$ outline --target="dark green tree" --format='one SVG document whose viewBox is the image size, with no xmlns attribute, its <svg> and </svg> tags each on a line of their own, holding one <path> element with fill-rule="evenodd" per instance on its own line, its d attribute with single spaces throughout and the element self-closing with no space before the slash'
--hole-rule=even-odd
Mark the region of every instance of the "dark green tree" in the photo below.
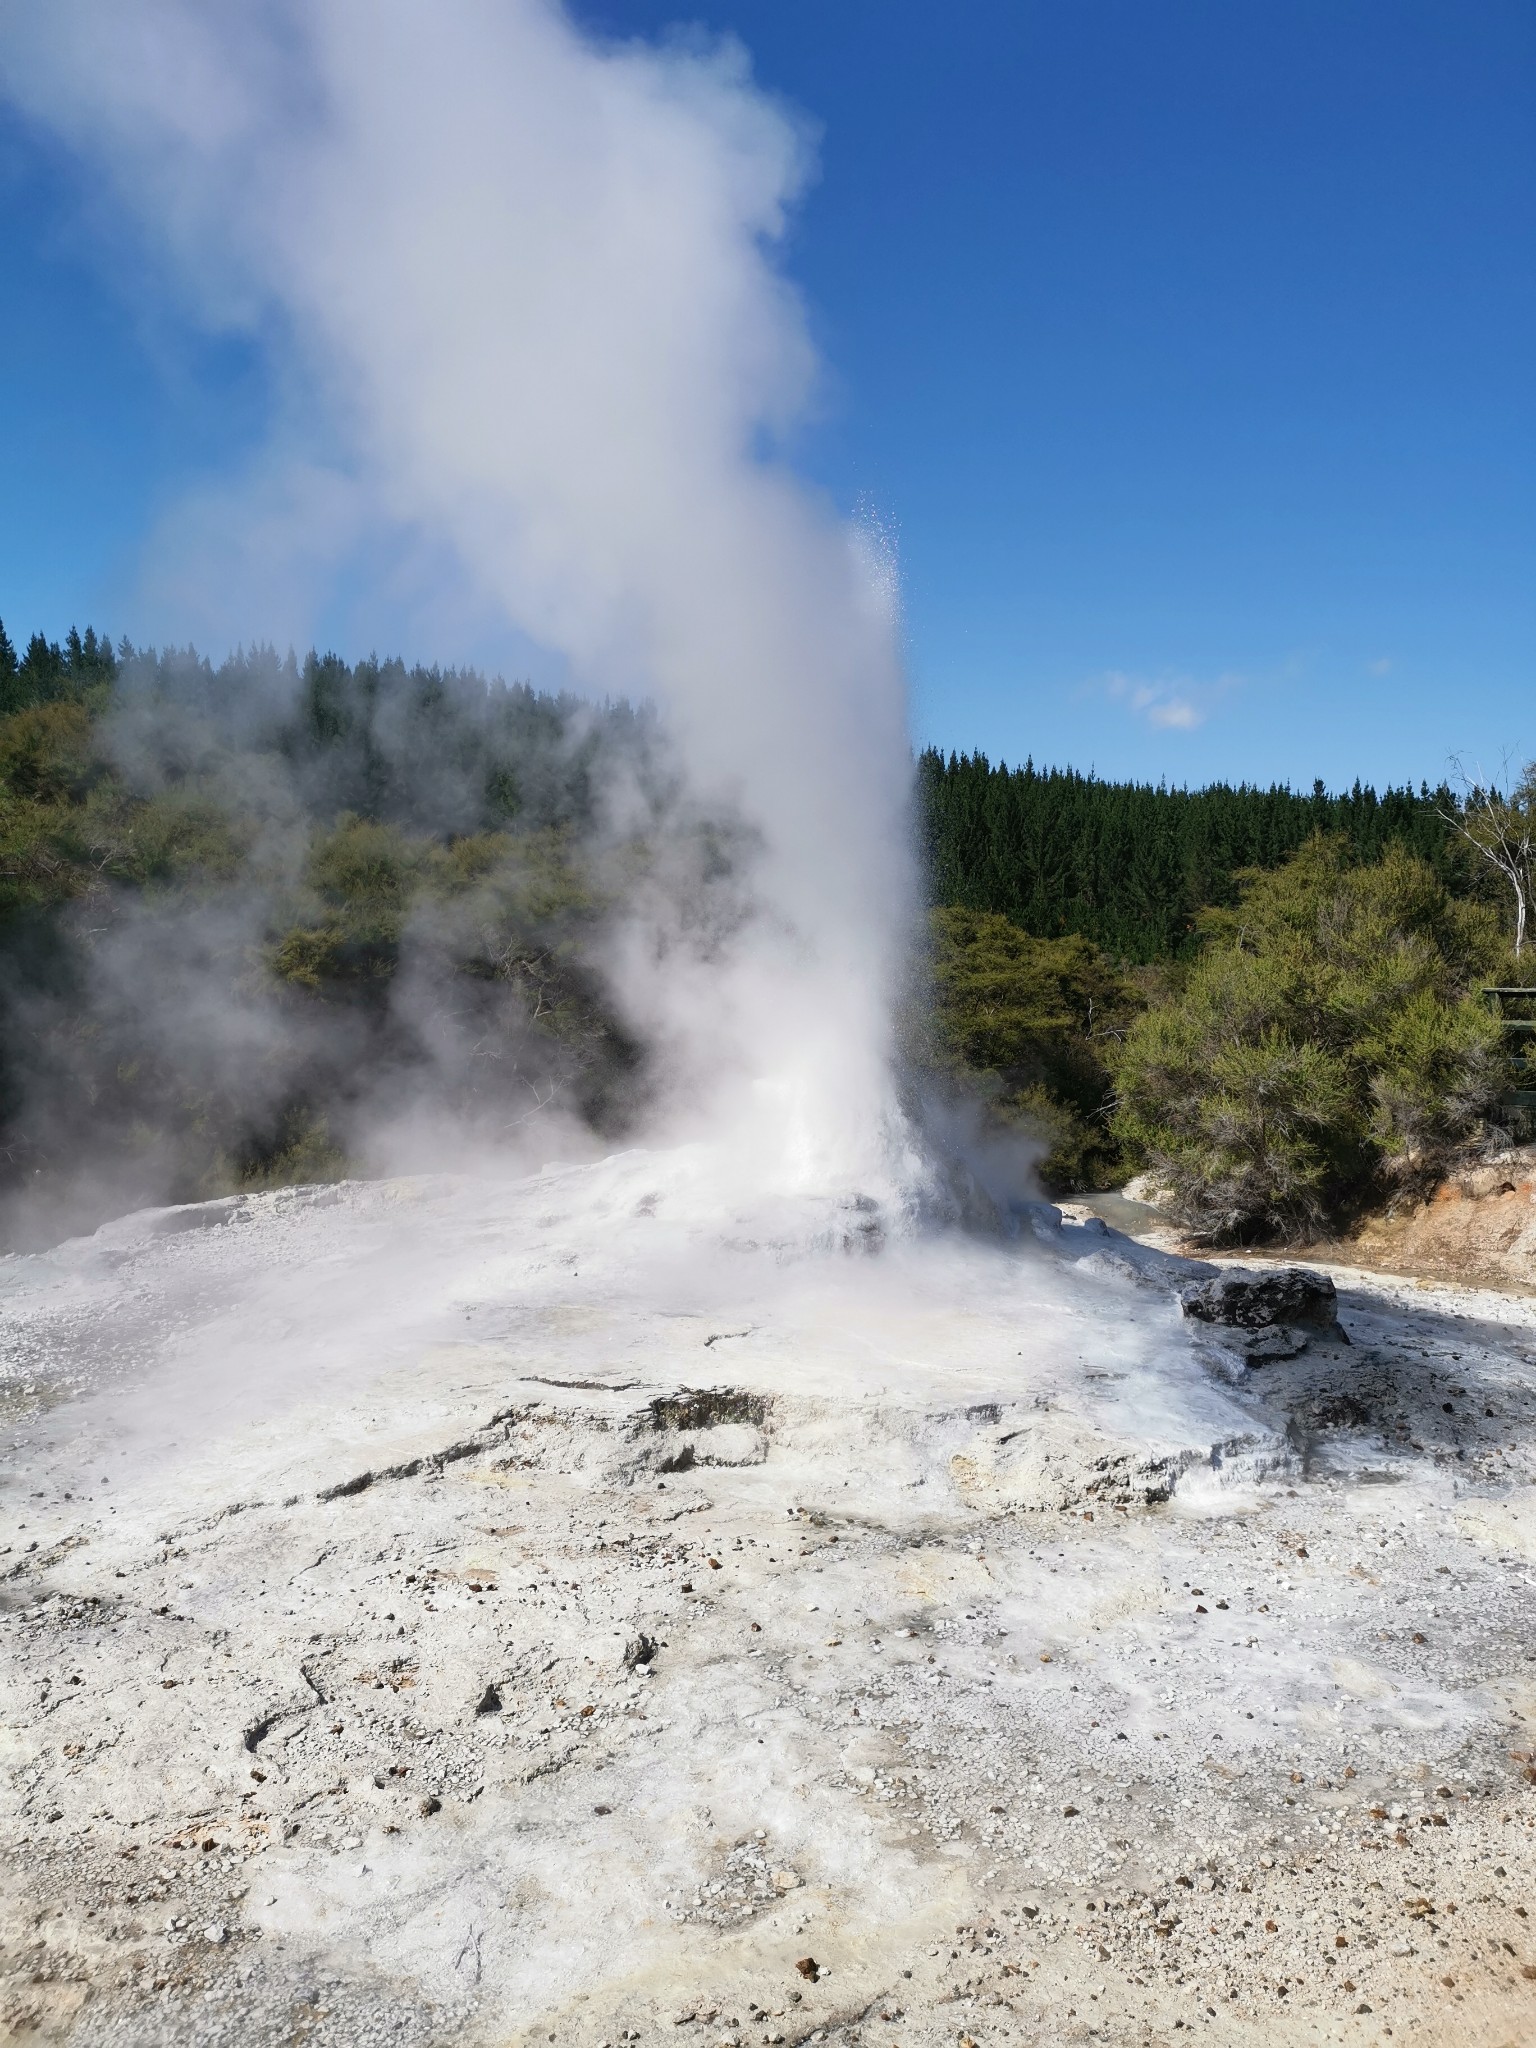
<svg viewBox="0 0 1536 2048">
<path fill-rule="evenodd" d="M 1499 1025 L 1474 992 L 1503 954 L 1498 915 L 1490 906 L 1453 898 L 1429 865 L 1394 843 L 1375 864 L 1355 864 L 1345 839 L 1318 835 L 1281 868 L 1239 875 L 1239 904 L 1202 917 L 1203 954 L 1175 996 L 1153 1005 L 1132 1024 L 1115 1056 L 1118 1134 L 1165 1181 L 1182 1222 L 1212 1243 L 1309 1234 L 1341 1223 L 1362 1203 L 1401 1191 L 1420 1197 L 1442 1177 L 1457 1148 L 1475 1137 L 1500 1091 L 1503 1065 Z"/>
<path fill-rule="evenodd" d="M 1041 1177 L 1057 1194 L 1102 1185 L 1116 1177 L 1117 1149 L 1108 1125 L 1113 1093 L 1105 1050 L 1139 1008 L 1138 994 L 1090 942 L 1076 935 L 1058 939 L 1037 939 L 997 914 L 950 907 L 931 912 L 924 1026 L 919 1036 L 924 1064 L 980 1100 L 994 1122 L 1028 1129 L 1042 1142 Z"/>
</svg>

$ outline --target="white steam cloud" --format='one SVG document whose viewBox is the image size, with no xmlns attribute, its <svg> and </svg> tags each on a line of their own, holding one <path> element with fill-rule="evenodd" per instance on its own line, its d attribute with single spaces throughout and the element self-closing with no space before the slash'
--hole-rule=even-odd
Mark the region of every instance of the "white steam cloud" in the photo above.
<svg viewBox="0 0 1536 2048">
<path fill-rule="evenodd" d="M 360 535 L 454 601 L 495 611 L 565 657 L 582 688 L 648 691 L 664 706 L 698 801 L 730 810 L 759 842 L 747 927 L 703 950 L 652 920 L 622 949 L 620 994 L 671 1063 L 673 1127 L 732 1128 L 753 1179 L 781 1188 L 891 1183 L 904 1157 L 889 1075 L 889 1002 L 910 899 L 906 812 L 909 760 L 894 595 L 884 562 L 771 454 L 811 398 L 817 367 L 798 302 L 772 258 L 809 168 L 805 131 L 753 85 L 737 48 L 598 44 L 543 0 L 53 0 L 0 23 L 0 87 L 27 116 L 65 141 L 132 228 L 134 254 L 212 327 L 258 335 L 281 369 L 284 422 L 242 486 L 197 514 L 210 550 L 190 555 L 234 635 L 275 629 L 248 606 L 323 580 Z"/>
</svg>

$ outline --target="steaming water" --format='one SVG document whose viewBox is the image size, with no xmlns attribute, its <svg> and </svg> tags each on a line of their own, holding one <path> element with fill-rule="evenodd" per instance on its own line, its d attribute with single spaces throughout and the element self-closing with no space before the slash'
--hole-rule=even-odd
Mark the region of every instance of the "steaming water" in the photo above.
<svg viewBox="0 0 1536 2048">
<path fill-rule="evenodd" d="M 879 547 L 841 521 L 774 454 L 813 398 L 817 364 L 774 251 L 810 168 L 804 126 L 754 88 L 736 47 L 606 45 L 582 35 L 549 0 L 272 0 L 234 9 L 181 0 L 66 0 L 0 23 L 0 90 L 71 149 L 142 276 L 212 330 L 247 333 L 290 400 L 248 474 L 189 504 L 149 552 L 145 608 L 168 562 L 177 580 L 159 608 L 171 636 L 307 638 L 327 591 L 346 583 L 370 638 L 383 618 L 443 655 L 463 615 L 513 624 L 563 660 L 579 689 L 650 694 L 663 706 L 693 803 L 731 820 L 751 858 L 735 923 L 704 925 L 689 876 L 655 890 L 613 949 L 608 976 L 661 1081 L 660 1134 L 714 1139 L 740 1190 L 866 1185 L 891 1194 L 912 1169 L 889 1081 L 890 1007 L 912 905 L 907 803 L 910 768 L 893 580 Z M 422 591 L 417 613 L 402 622 L 393 592 Z M 642 824 L 614 789 L 615 827 Z"/>
<path fill-rule="evenodd" d="M 1243 1416 L 1195 1364 L 1167 1300 L 1111 1272 L 932 1233 L 935 1179 L 896 1102 L 889 1021 L 913 911 L 908 754 L 894 568 L 879 541 L 840 521 L 775 453 L 815 396 L 816 360 L 775 250 L 810 169 L 804 125 L 756 89 L 735 46 L 602 44 L 547 0 L 269 0 L 236 10 L 177 0 L 63 0 L 0 25 L 0 86 L 71 152 L 145 279 L 209 329 L 242 331 L 266 352 L 291 401 L 247 475 L 187 508 L 146 570 L 175 555 L 177 637 L 197 616 L 234 638 L 306 628 L 324 587 L 344 575 L 376 611 L 408 560 L 431 595 L 423 620 L 489 607 L 560 655 L 581 687 L 642 689 L 661 700 L 691 802 L 731 821 L 743 854 L 733 914 L 703 916 L 696 875 L 661 874 L 615 941 L 606 971 L 661 1083 L 648 1150 L 528 1181 L 349 1191 L 332 1211 L 273 1198 L 219 1210 L 216 1230 L 136 1244 L 133 1222 L 28 1271 L 13 1307 L 90 1368 L 149 1390 L 110 1426 L 189 1442 L 406 1373 L 443 1344 L 505 1344 L 509 1367 L 557 1353 L 573 1371 L 687 1373 L 699 1321 L 719 1323 L 708 1357 L 778 1384 L 1059 1399 L 1186 1449 L 1243 1433 Z M 979 1177 L 1007 1209 L 1018 1165 L 992 1156 Z M 638 824 L 615 788 L 611 824 Z"/>
<path fill-rule="evenodd" d="M 135 1218 L 9 1274 L 13 1360 L 51 1399 L 80 1385 L 52 1440 L 61 1473 L 102 1458 L 165 1486 L 178 1461 L 279 1464 L 308 1441 L 327 1468 L 353 1455 L 358 1400 L 419 1412 L 459 1359 L 598 1380 L 733 1382 L 898 1403 L 1030 1401 L 1197 1463 L 1254 1435 L 1251 1420 L 1198 1363 L 1168 1299 L 1071 1238 L 986 1243 L 932 1228 L 946 1202 L 896 1099 L 890 1018 L 913 912 L 908 753 L 894 567 L 878 540 L 841 522 L 773 453 L 812 399 L 817 365 L 774 251 L 809 171 L 804 127 L 754 88 L 738 49 L 598 43 L 546 0 L 270 0 L 237 10 L 178 0 L 61 0 L 0 24 L 0 83 L 20 110 L 63 140 L 146 277 L 195 319 L 264 347 L 292 402 L 248 474 L 184 509 L 147 563 L 178 562 L 174 632 L 304 633 L 327 583 L 345 575 L 375 617 L 405 558 L 431 593 L 426 628 L 486 606 L 560 655 L 582 688 L 643 690 L 661 701 L 690 803 L 731 823 L 741 860 L 730 916 L 706 908 L 697 873 L 657 871 L 603 964 L 659 1084 L 646 1150 L 524 1180 L 467 1179 L 345 1190 L 336 1202 L 265 1197 L 172 1218 L 168 1236 Z M 994 1150 L 974 1170 L 1005 1216 L 1020 1188 L 1019 1161 Z M 208 1000 L 205 1033 L 244 1046 L 241 1023 Z M 631 792 L 607 792 L 614 830 L 643 828 Z"/>
<path fill-rule="evenodd" d="M 1051 1229 L 1013 1243 L 917 1230 L 862 1196 L 732 1201 L 700 1147 L 635 1152 L 514 1182 L 438 1178 L 261 1196 L 128 1218 L 48 1255 L 4 1262 L 9 1384 L 75 1398 L 32 1425 L 36 1451 L 59 1472 L 87 1472 L 100 1455 L 117 1477 L 148 1471 L 158 1492 L 182 1458 L 195 1465 L 310 1443 L 328 1484 L 370 1452 L 337 1444 L 338 1419 L 369 1399 L 410 1413 L 456 1383 L 457 1361 L 512 1378 L 532 1373 L 600 1385 L 747 1385 L 782 1394 L 925 1406 L 1028 1401 L 1188 1463 L 1247 1471 L 1246 1448 L 1276 1442 L 1194 1351 L 1168 1289 L 1137 1284 L 1129 1264 L 1105 1268 L 1102 1232 Z"/>
</svg>

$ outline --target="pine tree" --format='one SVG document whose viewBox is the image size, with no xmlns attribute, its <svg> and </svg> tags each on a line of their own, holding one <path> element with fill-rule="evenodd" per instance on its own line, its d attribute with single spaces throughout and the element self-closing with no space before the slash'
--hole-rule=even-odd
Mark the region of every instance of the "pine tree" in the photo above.
<svg viewBox="0 0 1536 2048">
<path fill-rule="evenodd" d="M 19 663 L 15 648 L 0 620 L 0 718 L 20 708 L 18 681 Z"/>
</svg>

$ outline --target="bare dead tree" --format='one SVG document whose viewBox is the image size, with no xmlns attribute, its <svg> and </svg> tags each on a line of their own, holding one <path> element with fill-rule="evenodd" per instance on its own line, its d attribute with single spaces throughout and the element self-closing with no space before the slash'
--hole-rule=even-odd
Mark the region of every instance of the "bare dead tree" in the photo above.
<svg viewBox="0 0 1536 2048">
<path fill-rule="evenodd" d="M 1527 763 L 1505 795 L 1496 784 L 1471 777 L 1459 757 L 1453 759 L 1452 768 L 1464 794 L 1461 806 L 1438 814 L 1510 883 L 1515 905 L 1514 955 L 1518 960 L 1523 952 L 1533 887 L 1533 865 L 1536 861 L 1536 762 Z M 1510 759 L 1506 755 L 1501 768 L 1501 781 L 1510 784 Z"/>
<path fill-rule="evenodd" d="M 503 1122 L 500 1129 L 509 1130 L 525 1126 L 557 1100 L 560 1092 L 558 1084 L 553 1082 L 536 1083 L 526 1077 L 521 1077 L 532 1098 L 530 1105 L 522 1114 Z"/>
</svg>

